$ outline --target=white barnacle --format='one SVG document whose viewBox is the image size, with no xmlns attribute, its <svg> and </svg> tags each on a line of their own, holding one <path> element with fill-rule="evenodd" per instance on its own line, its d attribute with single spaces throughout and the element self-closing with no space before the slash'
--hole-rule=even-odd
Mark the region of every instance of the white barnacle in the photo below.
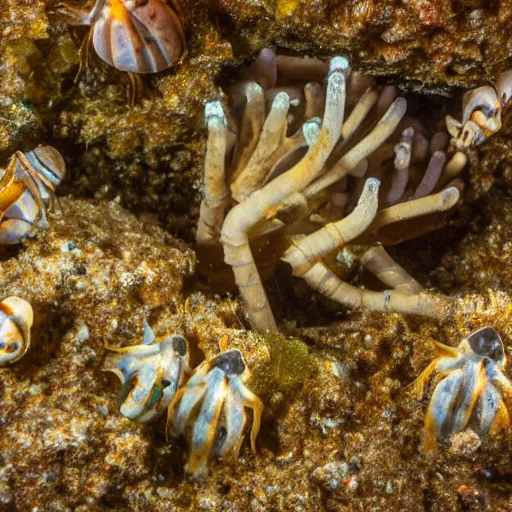
<svg viewBox="0 0 512 512">
<path fill-rule="evenodd" d="M 33 311 L 31 305 L 25 300 L 15 296 L 11 296 L 0 302 L 0 364 L 17 362 L 28 351 L 31 341 L 31 335 L 30 331 L 33 323 Z"/>
<path fill-rule="evenodd" d="M 18 151 L 14 154 L 5 170 L 0 170 L 0 244 L 17 244 L 37 227 L 41 229 L 47 229 L 49 225 L 47 217 L 47 211 L 59 211 L 54 192 L 56 188 L 65 176 L 66 168 L 64 160 L 57 150 L 49 146 L 39 146 L 32 151 L 25 153 Z"/>
<path fill-rule="evenodd" d="M 97 0 L 92 9 L 88 11 L 63 5 L 57 8 L 57 12 L 71 25 L 87 25 L 92 28 L 84 43 L 87 49 L 91 42 L 98 56 L 105 62 L 119 70 L 136 74 L 155 73 L 169 68 L 178 61 L 185 49 L 185 38 L 181 23 L 176 13 L 167 3 L 156 0 L 148 0 L 144 2 L 135 2 L 131 0 Z"/>
<path fill-rule="evenodd" d="M 438 442 L 447 440 L 451 435 L 469 428 L 481 437 L 494 434 L 509 423 L 509 415 L 501 395 L 512 393 L 512 383 L 502 372 L 506 363 L 504 348 L 499 334 L 491 327 L 484 327 L 473 332 L 456 347 L 452 347 L 436 343 L 439 356 L 430 363 L 413 384 L 413 391 L 419 399 L 423 396 L 426 383 L 432 375 L 435 388 L 425 418 L 425 432 L 424 449 L 426 453 L 436 450 Z"/>
<path fill-rule="evenodd" d="M 207 463 L 212 456 L 237 458 L 244 436 L 244 429 L 247 418 L 245 407 L 253 409 L 253 420 L 250 437 L 252 450 L 255 451 L 256 438 L 258 434 L 263 406 L 262 401 L 244 385 L 251 374 L 239 350 L 228 350 L 209 360 L 204 361 L 196 370 L 184 387 L 178 391 L 168 410 L 167 429 L 173 436 L 186 436 L 189 446 L 189 454 L 186 470 L 194 478 L 207 473 Z"/>
<path fill-rule="evenodd" d="M 463 150 L 480 145 L 488 138 L 499 131 L 502 126 L 502 117 L 509 104 L 512 94 L 512 70 L 508 70 L 499 75 L 495 86 L 488 85 L 476 88 L 466 93 L 463 98 L 463 116 L 461 122 L 450 116 L 446 117 L 447 128 L 452 137 L 451 145 L 458 150 Z"/>
<path fill-rule="evenodd" d="M 91 27 L 80 48 L 81 59 L 77 79 L 85 64 L 88 68 L 91 52 L 91 45 L 103 61 L 121 71 L 127 72 L 131 83 L 131 104 L 133 105 L 140 96 L 143 85 L 140 76 L 144 74 L 156 73 L 167 69 L 176 64 L 186 50 L 185 36 L 181 22 L 176 12 L 166 1 L 156 0 L 135 1 L 131 0 L 97 0 L 90 10 L 61 5 L 56 8 L 56 12 L 70 25 L 85 25 Z"/>
<path fill-rule="evenodd" d="M 123 387 L 121 396 L 122 402 L 120 410 L 124 416 L 138 423 L 146 423 L 156 419 L 164 412 L 182 384 L 189 369 L 189 359 L 187 342 L 182 336 L 174 335 L 157 339 L 149 326 L 145 324 L 144 338 L 142 344 L 121 348 L 107 346 L 108 349 L 117 353 L 109 356 L 105 364 L 105 371 L 113 372 L 120 380 Z"/>
</svg>

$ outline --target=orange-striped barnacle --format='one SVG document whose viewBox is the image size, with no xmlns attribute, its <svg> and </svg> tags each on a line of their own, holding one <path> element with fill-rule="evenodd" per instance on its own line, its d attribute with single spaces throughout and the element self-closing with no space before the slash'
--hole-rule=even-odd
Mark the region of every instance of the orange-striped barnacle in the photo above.
<svg viewBox="0 0 512 512">
<path fill-rule="evenodd" d="M 418 397 L 423 396 L 425 384 L 431 375 L 435 375 L 434 381 L 435 387 L 425 418 L 425 432 L 424 451 L 427 453 L 435 450 L 439 441 L 447 440 L 451 435 L 469 428 L 480 436 L 491 435 L 509 424 L 509 415 L 500 393 L 512 393 L 512 384 L 502 372 L 506 362 L 503 344 L 499 335 L 492 327 L 484 327 L 473 332 L 456 347 L 452 347 L 436 343 L 440 356 L 430 363 L 414 383 L 414 390 Z"/>
<path fill-rule="evenodd" d="M 144 331 L 144 336 L 142 344 L 121 348 L 107 346 L 108 349 L 117 352 L 107 358 L 105 371 L 110 371 L 119 377 L 122 385 L 122 403 L 120 411 L 124 416 L 138 423 L 147 423 L 157 418 L 165 411 L 178 389 L 182 384 L 189 369 L 189 359 L 187 342 L 182 336 L 174 335 L 157 339 L 149 326 L 145 322 Z"/>
<path fill-rule="evenodd" d="M 57 150 L 49 146 L 39 146 L 26 154 L 19 151 L 12 157 L 6 169 L 0 171 L 0 243 L 7 244 L 16 244 L 33 231 L 35 226 L 44 229 L 48 229 L 47 209 L 56 209 L 55 189 L 65 176 L 66 168 L 64 160 Z"/>
<path fill-rule="evenodd" d="M 33 322 L 33 311 L 31 305 L 25 300 L 15 296 L 11 296 L 0 302 L 0 364 L 17 362 L 26 353 L 30 346 L 30 332 Z"/>
<path fill-rule="evenodd" d="M 498 78 L 495 86 L 482 86 L 467 92 L 463 98 L 463 118 L 461 123 L 450 116 L 446 117 L 447 128 L 452 137 L 452 145 L 459 150 L 479 145 L 501 129 L 503 112 L 508 105 L 512 95 L 512 69 L 502 73 Z"/>
<path fill-rule="evenodd" d="M 91 42 L 97 54 L 103 61 L 119 70 L 135 74 L 159 73 L 177 63 L 185 49 L 185 39 L 182 25 L 175 11 L 167 4 L 166 0 L 97 0 L 92 10 L 88 11 L 66 6 L 57 6 L 57 12 L 65 17 L 66 21 L 72 25 L 89 25 L 91 29 L 84 43 L 87 55 L 89 45 Z"/>
<path fill-rule="evenodd" d="M 501 105 L 503 110 L 507 107 L 509 103 L 512 98 L 512 70 L 507 70 L 499 75 L 496 84 L 496 88 Z"/>
<path fill-rule="evenodd" d="M 213 359 L 205 361 L 197 368 L 185 387 L 179 390 L 168 410 L 168 431 L 175 436 L 183 435 L 187 439 L 190 450 L 186 470 L 194 478 L 206 473 L 208 461 L 211 456 L 226 456 L 237 457 L 243 440 L 246 417 L 245 407 L 253 409 L 253 420 L 250 437 L 252 449 L 255 453 L 255 442 L 259 431 L 263 402 L 244 385 L 251 374 L 239 350 L 230 350 L 220 354 Z"/>
</svg>

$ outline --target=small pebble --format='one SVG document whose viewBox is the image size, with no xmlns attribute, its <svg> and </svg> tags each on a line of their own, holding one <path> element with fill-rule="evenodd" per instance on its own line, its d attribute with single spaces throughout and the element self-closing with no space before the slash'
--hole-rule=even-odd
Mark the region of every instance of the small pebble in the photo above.
<svg viewBox="0 0 512 512">
<path fill-rule="evenodd" d="M 77 343 L 79 346 L 83 344 L 89 337 L 90 336 L 90 332 L 88 327 L 86 324 L 82 324 L 79 329 L 77 335 Z"/>
</svg>

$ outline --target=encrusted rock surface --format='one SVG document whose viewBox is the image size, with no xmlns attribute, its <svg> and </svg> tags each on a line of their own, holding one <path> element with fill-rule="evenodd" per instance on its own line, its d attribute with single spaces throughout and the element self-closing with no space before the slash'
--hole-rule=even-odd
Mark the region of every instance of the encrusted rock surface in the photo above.
<svg viewBox="0 0 512 512">
<path fill-rule="evenodd" d="M 469 192 L 474 204 L 461 210 L 460 221 L 451 228 L 394 249 L 392 254 L 426 286 L 434 285 L 449 295 L 480 297 L 482 310 L 441 325 L 390 315 L 337 312 L 310 293 L 294 295 L 285 271 L 270 292 L 283 335 L 265 337 L 249 332 L 239 300 L 217 295 L 193 275 L 196 261 L 192 250 L 175 236 L 192 241 L 199 203 L 205 141 L 203 101 L 217 97 L 237 66 L 269 43 L 285 52 L 326 56 L 341 52 L 351 57 L 355 67 L 394 83 L 428 93 L 456 94 L 449 106 L 460 103 L 454 87 L 485 83 L 510 65 L 512 9 L 508 2 L 410 0 L 405 2 L 290 0 L 260 1 L 179 2 L 188 41 L 188 52 L 177 68 L 147 79 L 148 97 L 131 110 L 127 103 L 127 77 L 94 59 L 92 69 L 73 83 L 78 67 L 77 43 L 86 32 L 72 31 L 46 14 L 56 2 L 5 0 L 0 4 L 0 165 L 16 149 L 30 149 L 39 143 L 52 143 L 65 155 L 70 171 L 60 190 L 63 216 L 51 219 L 51 229 L 17 248 L 1 249 L 0 298 L 15 293 L 31 301 L 35 314 L 32 349 L 18 364 L 0 368 L 0 511 L 195 510 L 511 510 L 511 433 L 484 440 L 475 452 L 462 445 L 471 433 L 461 434 L 458 448 L 426 458 L 421 449 L 425 404 L 412 399 L 407 387 L 433 357 L 433 340 L 454 345 L 473 328 L 492 324 L 511 347 L 512 323 L 510 156 L 512 152 L 508 128 L 473 154 Z M 179 332 L 189 339 L 194 364 L 217 353 L 219 339 L 227 334 L 229 347 L 242 349 L 253 374 L 249 387 L 263 399 L 266 408 L 256 457 L 244 443 L 237 467 L 214 461 L 208 478 L 190 483 L 183 474 L 184 444 L 166 441 L 164 421 L 139 427 L 118 414 L 118 382 L 101 371 L 106 354 L 104 344 L 129 345 L 139 340 L 145 317 L 159 334 Z"/>
<path fill-rule="evenodd" d="M 148 476 L 147 462 L 150 452 L 151 440 L 141 438 L 141 429 L 119 416 L 101 371 L 101 364 L 105 354 L 104 343 L 132 339 L 140 330 L 143 318 L 168 313 L 179 301 L 183 279 L 193 272 L 195 261 L 192 251 L 153 224 L 141 222 L 114 203 L 95 204 L 78 199 L 62 199 L 62 216 L 52 219 L 52 232 L 43 233 L 20 249 L 7 250 L 0 265 L 0 288 L 3 294 L 21 296 L 30 301 L 34 309 L 36 321 L 33 330 L 33 344 L 29 353 L 19 364 L 0 368 L 0 422 L 2 426 L 0 504 L 6 510 L 63 510 L 67 507 L 98 502 L 112 487 Z"/>
</svg>

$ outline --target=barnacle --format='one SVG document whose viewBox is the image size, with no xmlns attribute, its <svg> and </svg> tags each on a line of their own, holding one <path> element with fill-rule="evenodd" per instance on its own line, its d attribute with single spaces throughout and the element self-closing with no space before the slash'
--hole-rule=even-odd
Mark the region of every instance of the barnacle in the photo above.
<svg viewBox="0 0 512 512">
<path fill-rule="evenodd" d="M 249 243 L 279 231 L 288 247 L 282 258 L 291 265 L 295 275 L 303 278 L 314 290 L 350 307 L 366 307 L 431 315 L 438 314 L 440 300 L 422 292 L 416 282 L 414 293 L 406 293 L 401 281 L 413 282 L 412 278 L 386 255 L 387 275 L 394 273 L 401 276 L 399 289 L 379 293 L 358 289 L 342 281 L 329 268 L 324 259 L 349 243 L 392 244 L 435 229 L 447 221 L 442 214 L 458 202 L 463 184 L 456 178 L 466 163 L 465 155 L 457 152 L 448 162 L 439 136 L 429 143 L 413 125 L 408 126 L 395 148 L 390 141 L 406 113 L 406 99 L 397 96 L 393 87 L 379 88 L 358 72 L 351 73 L 346 58 L 336 57 L 330 63 L 326 90 L 321 84 L 308 82 L 303 88 L 295 86 L 275 87 L 281 72 L 302 84 L 309 79 L 320 79 L 326 68 L 325 64 L 315 59 L 279 58 L 271 51 L 263 50 L 249 74 L 255 74 L 266 89 L 255 82 L 243 82 L 235 91 L 235 118 L 242 91 L 246 102 L 240 117 L 238 133 L 230 165 L 226 169 L 226 157 L 230 149 L 231 115 L 226 116 L 222 104 L 217 101 L 206 104 L 205 115 L 209 133 L 205 166 L 205 191 L 196 239 L 199 256 L 215 270 L 215 257 L 222 243 L 225 262 L 233 268 L 236 282 L 245 301 L 250 322 L 258 330 L 276 330 L 276 324 Z M 383 250 L 371 252 L 366 259 L 374 262 L 370 269 L 382 266 Z M 410 223 L 405 231 L 396 226 L 429 214 L 429 221 Z M 394 166 L 388 162 L 394 148 L 396 152 Z M 266 118 L 266 101 L 272 101 Z M 385 193 L 378 197 L 382 182 Z M 279 244 L 271 244 L 277 253 Z M 317 117 L 323 110 L 323 121 Z"/>
<path fill-rule="evenodd" d="M 451 143 L 458 151 L 482 144 L 487 138 L 501 130 L 503 114 L 512 97 L 512 70 L 507 70 L 498 77 L 495 86 L 482 86 L 467 92 L 463 98 L 463 117 L 461 122 L 448 115 L 446 119 L 447 129 L 453 138 Z"/>
<path fill-rule="evenodd" d="M 69 24 L 90 25 L 91 29 L 86 45 L 90 43 L 91 38 L 95 50 L 102 60 L 119 70 L 139 74 L 154 73 L 167 69 L 178 61 L 185 48 L 184 35 L 180 20 L 174 11 L 164 0 L 97 0 L 94 6 L 89 12 L 61 5 L 57 12 L 66 17 Z"/>
<path fill-rule="evenodd" d="M 107 346 L 108 349 L 117 352 L 108 358 L 105 364 L 105 371 L 110 371 L 117 375 L 123 387 L 122 392 L 122 404 L 120 410 L 124 416 L 138 423 L 146 423 L 158 418 L 167 408 L 179 388 L 182 384 L 189 369 L 189 359 L 187 342 L 182 336 L 174 335 L 157 339 L 148 324 L 144 325 L 144 336 L 142 344 L 121 348 Z"/>
<path fill-rule="evenodd" d="M 189 444 L 189 455 L 186 470 L 194 478 L 206 473 L 208 461 L 211 456 L 228 457 L 237 458 L 244 436 L 244 429 L 247 417 L 245 407 L 253 409 L 253 420 L 250 437 L 252 450 L 256 450 L 256 438 L 258 434 L 263 406 L 262 401 L 244 385 L 251 374 L 239 350 L 228 350 L 209 360 L 204 361 L 196 370 L 185 386 L 178 391 L 168 410 L 168 431 L 175 436 L 184 436 Z"/>
<path fill-rule="evenodd" d="M 141 85 L 136 76 L 140 74 L 156 73 L 167 69 L 178 62 L 186 47 L 184 32 L 179 18 L 173 9 L 163 0 L 97 0 L 92 9 L 88 11 L 64 5 L 58 6 L 56 11 L 71 25 L 87 25 L 91 27 L 89 33 L 82 46 L 85 50 L 85 63 L 89 62 L 89 48 L 91 43 L 99 57 L 108 64 L 121 71 L 128 72 L 132 85 L 133 102 Z"/>
<path fill-rule="evenodd" d="M 15 296 L 12 296 L 5 299 L 0 302 L 0 364 L 17 362 L 29 349 L 31 343 L 30 332 L 33 322 L 33 311 L 31 305 L 25 300 Z"/>
<path fill-rule="evenodd" d="M 423 396 L 426 383 L 432 375 L 435 388 L 425 418 L 425 434 L 424 449 L 426 453 L 433 451 L 437 448 L 437 442 L 448 439 L 451 435 L 470 427 L 478 436 L 492 435 L 509 424 L 509 415 L 501 396 L 502 393 L 512 394 L 512 383 L 502 372 L 506 363 L 503 343 L 498 333 L 492 327 L 484 327 L 473 332 L 459 344 L 456 348 L 436 343 L 439 355 L 422 373 L 413 385 L 414 392 L 419 399 Z"/>
<path fill-rule="evenodd" d="M 34 226 L 44 229 L 48 229 L 47 209 L 54 210 L 58 209 L 54 192 L 56 188 L 65 176 L 66 167 L 63 158 L 57 150 L 49 146 L 39 146 L 32 151 L 25 154 L 19 151 L 12 157 L 6 169 L 0 171 L 0 243 L 7 244 L 16 244 L 33 231 Z"/>
</svg>

